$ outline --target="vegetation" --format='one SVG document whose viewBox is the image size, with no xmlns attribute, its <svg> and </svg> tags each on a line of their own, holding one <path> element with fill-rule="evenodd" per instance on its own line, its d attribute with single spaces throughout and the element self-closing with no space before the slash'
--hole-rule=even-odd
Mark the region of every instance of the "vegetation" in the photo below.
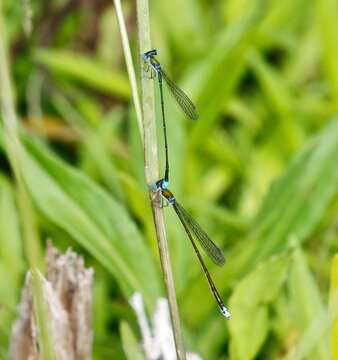
<svg viewBox="0 0 338 360">
<path fill-rule="evenodd" d="M 208 266 L 233 315 L 229 323 L 220 315 L 191 247 L 171 209 L 164 209 L 179 307 L 187 350 L 198 352 L 204 359 L 330 359 L 330 353 L 337 354 L 337 260 L 333 261 L 338 249 L 338 47 L 338 0 L 284 0 L 150 1 L 152 40 L 166 69 L 197 104 L 200 116 L 197 122 L 186 120 L 166 91 L 171 168 L 171 189 L 225 252 L 227 260 L 224 267 L 218 268 L 208 261 Z M 153 223 L 144 177 L 143 151 L 138 129 L 113 5 L 107 1 L 66 0 L 62 1 L 21 1 L 2 0 L 3 24 L 0 36 L 7 39 L 13 86 L 20 125 L 22 153 L 18 163 L 23 183 L 15 181 L 6 148 L 6 120 L 2 111 L 0 135 L 0 358 L 7 353 L 9 336 L 26 271 L 33 266 L 41 267 L 47 237 L 61 250 L 70 246 L 85 257 L 86 265 L 94 267 L 94 359 L 138 359 L 140 336 L 136 319 L 127 301 L 136 291 L 140 291 L 150 315 L 157 299 L 164 294 Z M 135 2 L 124 0 L 123 5 L 137 74 L 141 73 L 137 41 Z M 159 142 L 163 142 L 161 129 L 158 125 Z M 132 344 L 125 353 L 122 344 Z M 329 313 L 333 325 L 331 333 Z"/>
</svg>

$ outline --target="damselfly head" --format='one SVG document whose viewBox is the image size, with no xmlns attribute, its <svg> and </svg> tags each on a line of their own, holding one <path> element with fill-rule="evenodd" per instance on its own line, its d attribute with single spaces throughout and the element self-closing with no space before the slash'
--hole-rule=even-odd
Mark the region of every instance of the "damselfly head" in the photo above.
<svg viewBox="0 0 338 360">
<path fill-rule="evenodd" d="M 154 56 L 158 55 L 158 53 L 159 53 L 157 49 L 153 49 L 153 50 L 148 51 L 142 54 L 142 58 L 145 62 L 146 61 L 153 57 Z"/>
<path fill-rule="evenodd" d="M 156 182 L 152 185 L 151 189 L 155 192 L 162 189 L 161 188 L 160 181 L 162 180 L 160 180 Z"/>
</svg>

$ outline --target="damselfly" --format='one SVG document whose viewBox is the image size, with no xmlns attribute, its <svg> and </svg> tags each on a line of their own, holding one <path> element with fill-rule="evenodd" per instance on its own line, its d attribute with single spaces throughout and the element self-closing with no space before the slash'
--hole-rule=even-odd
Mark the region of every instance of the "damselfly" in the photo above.
<svg viewBox="0 0 338 360">
<path fill-rule="evenodd" d="M 167 201 L 170 206 L 172 206 L 184 228 L 184 229 L 188 236 L 204 272 L 213 294 L 222 314 L 228 319 L 230 319 L 231 315 L 229 310 L 225 305 L 217 289 L 198 249 L 194 239 L 197 239 L 198 242 L 202 247 L 206 253 L 216 265 L 223 266 L 225 262 L 225 258 L 222 250 L 214 243 L 200 226 L 180 204 L 176 199 L 172 192 L 167 187 L 167 183 L 163 183 L 163 179 L 156 182 L 154 186 L 154 191 L 160 191 L 163 198 Z"/>
<path fill-rule="evenodd" d="M 184 91 L 177 86 L 168 76 L 164 70 L 160 63 L 155 57 L 158 53 L 157 49 L 153 49 L 142 54 L 142 60 L 149 65 L 145 70 L 151 73 L 151 78 L 156 78 L 157 76 L 159 86 L 163 127 L 164 135 L 165 155 L 165 159 L 166 163 L 164 180 L 168 183 L 169 179 L 169 164 L 168 145 L 166 127 L 165 112 L 164 107 L 163 84 L 163 78 L 170 91 L 181 108 L 187 116 L 193 120 L 197 120 L 198 116 L 196 108 L 194 104 L 184 92 Z"/>
</svg>

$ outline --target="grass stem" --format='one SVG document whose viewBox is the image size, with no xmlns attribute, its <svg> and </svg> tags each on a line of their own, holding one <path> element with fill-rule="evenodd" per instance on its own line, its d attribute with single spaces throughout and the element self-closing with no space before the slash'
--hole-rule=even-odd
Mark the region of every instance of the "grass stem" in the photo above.
<svg viewBox="0 0 338 360">
<path fill-rule="evenodd" d="M 135 70 L 133 63 L 131 52 L 129 44 L 128 35 L 123 15 L 122 8 L 120 0 L 114 0 L 114 3 L 118 22 L 120 31 L 123 50 L 128 74 L 131 87 L 132 95 L 133 100 L 136 113 L 136 117 L 138 126 L 142 141 L 144 140 L 143 128 L 142 121 L 142 114 L 140 102 L 138 92 L 136 79 Z"/>
<path fill-rule="evenodd" d="M 177 359 L 181 360 L 186 358 L 182 333 L 181 328 L 175 289 L 165 228 L 163 213 L 163 209 L 154 205 L 159 198 L 152 202 L 152 208 L 154 219 L 162 269 L 167 294 L 176 348 Z M 146 181 L 149 187 L 156 182 L 159 178 L 156 127 L 154 91 L 153 81 L 143 74 L 141 78 L 142 90 L 143 124 L 144 132 L 144 149 Z M 137 13 L 138 25 L 139 47 L 140 54 L 151 49 L 149 11 L 148 0 L 137 0 Z M 153 194 L 150 190 L 150 199 Z"/>
</svg>

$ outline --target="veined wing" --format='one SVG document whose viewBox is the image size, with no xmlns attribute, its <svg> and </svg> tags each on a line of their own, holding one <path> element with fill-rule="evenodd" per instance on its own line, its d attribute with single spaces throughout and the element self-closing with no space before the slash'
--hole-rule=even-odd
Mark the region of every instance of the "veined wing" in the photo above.
<svg viewBox="0 0 338 360">
<path fill-rule="evenodd" d="M 191 231 L 202 245 L 201 238 L 197 236 L 197 235 L 190 225 L 185 222 L 192 218 L 190 216 L 177 202 L 173 203 L 173 207 L 179 218 L 189 238 L 204 272 L 210 287 L 213 295 L 216 301 L 223 316 L 230 320 L 231 314 L 229 310 L 225 305 L 210 274 L 194 241 L 193 236 L 191 233 Z M 222 251 L 209 239 L 208 239 L 213 246 L 221 253 L 222 262 L 224 263 L 224 257 Z M 208 250 L 208 254 L 215 262 L 215 259 Z M 220 262 L 219 256 L 217 256 L 218 262 Z M 205 234 L 202 229 L 201 229 L 204 234 Z"/>
<path fill-rule="evenodd" d="M 193 120 L 197 120 L 198 119 L 198 115 L 196 107 L 186 94 L 185 94 L 183 90 L 178 87 L 168 76 L 163 69 L 164 68 L 161 68 L 161 72 L 162 76 L 170 90 L 172 94 L 181 108 L 187 116 Z"/>
<path fill-rule="evenodd" d="M 175 209 L 181 216 L 184 220 L 186 224 L 200 244 L 209 257 L 212 259 L 215 264 L 219 266 L 223 266 L 225 262 L 224 252 L 212 241 L 206 233 L 194 219 L 190 215 L 176 200 L 175 207 L 177 208 Z"/>
</svg>

